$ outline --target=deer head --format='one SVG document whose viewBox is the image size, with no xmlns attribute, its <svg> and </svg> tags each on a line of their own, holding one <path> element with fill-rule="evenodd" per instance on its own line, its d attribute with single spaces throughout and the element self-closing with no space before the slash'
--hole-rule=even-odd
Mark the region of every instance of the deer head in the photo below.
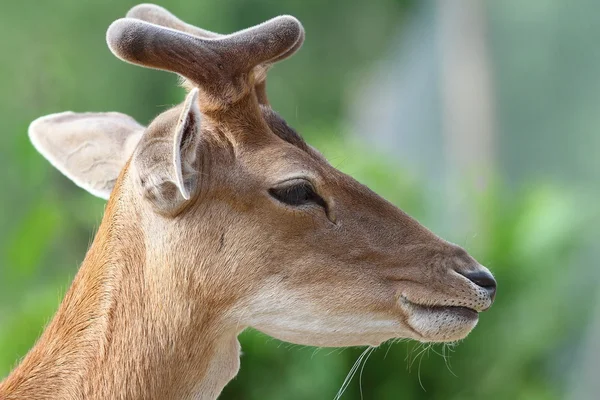
<svg viewBox="0 0 600 400">
<path fill-rule="evenodd" d="M 319 152 L 307 144 L 269 105 L 264 88 L 268 67 L 298 51 L 304 39 L 303 26 L 294 18 L 286 15 L 229 35 L 221 35 L 188 25 L 158 6 L 144 5 L 133 8 L 126 18 L 115 21 L 107 31 L 107 44 L 118 58 L 137 65 L 174 72 L 184 78 L 189 93 L 183 103 L 159 115 L 147 128 L 119 113 L 62 113 L 41 118 L 31 125 L 30 136 L 37 149 L 76 184 L 109 201 L 104 222 L 110 232 L 137 231 L 120 242 L 120 252 L 137 251 L 155 285 L 164 286 L 165 297 L 209 310 L 222 326 L 252 327 L 284 341 L 319 346 L 377 345 L 391 338 L 410 338 L 426 342 L 452 341 L 464 338 L 478 322 L 478 313 L 492 306 L 496 285 L 492 275 L 463 249 L 440 238 L 399 209 L 329 164 Z"/>
</svg>

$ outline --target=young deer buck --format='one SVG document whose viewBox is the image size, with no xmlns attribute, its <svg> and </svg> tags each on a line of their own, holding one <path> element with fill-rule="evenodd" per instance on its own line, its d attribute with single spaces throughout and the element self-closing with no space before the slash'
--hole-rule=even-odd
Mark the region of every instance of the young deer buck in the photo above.
<svg viewBox="0 0 600 400">
<path fill-rule="evenodd" d="M 183 77 L 189 92 L 183 103 L 159 115 L 147 128 L 120 113 L 61 113 L 40 118 L 31 124 L 29 134 L 34 145 L 56 168 L 92 194 L 108 199 L 104 218 L 81 267 L 56 314 L 32 350 L 0 385 L 0 399 L 215 399 L 240 368 L 238 334 L 248 326 L 287 342 L 316 346 L 376 346 L 392 338 L 410 338 L 425 342 L 453 341 L 464 338 L 476 325 L 479 313 L 491 307 L 497 286 L 491 274 L 458 246 L 442 240 L 400 210 L 331 165 L 270 108 L 264 88 L 268 67 L 298 51 L 304 39 L 303 27 L 294 17 L 282 16 L 234 34 L 220 35 L 188 25 L 156 5 L 139 5 L 111 25 L 107 33 L 108 46 L 117 57 L 134 64 L 174 72 Z"/>
</svg>

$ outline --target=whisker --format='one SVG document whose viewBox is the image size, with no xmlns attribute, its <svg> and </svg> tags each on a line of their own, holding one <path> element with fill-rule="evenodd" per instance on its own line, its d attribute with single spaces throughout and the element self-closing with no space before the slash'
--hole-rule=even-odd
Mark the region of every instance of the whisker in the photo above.
<svg viewBox="0 0 600 400">
<path fill-rule="evenodd" d="M 359 385 L 361 400 L 363 400 L 362 380 L 362 376 L 364 368 L 369 358 L 376 348 L 375 347 L 371 347 L 371 350 L 366 357 L 364 362 L 362 365 L 359 376 Z"/>
<path fill-rule="evenodd" d="M 370 351 L 371 347 L 368 347 L 358 358 L 354 364 L 343 382 L 341 387 L 334 398 L 334 400 L 339 400 L 349 385 L 356 372 L 360 366 L 363 359 Z"/>
<path fill-rule="evenodd" d="M 426 343 L 422 343 L 423 347 L 415 357 L 412 361 L 409 367 L 409 372 L 411 372 L 412 368 L 412 366 L 416 360 L 421 355 L 429 348 L 430 344 L 429 345 Z"/>
<path fill-rule="evenodd" d="M 392 341 L 389 341 L 389 345 L 387 350 L 384 355 L 384 359 L 386 358 L 391 348 L 394 343 L 393 339 Z"/>
<path fill-rule="evenodd" d="M 417 342 L 410 350 L 405 358 L 405 361 L 407 361 L 407 369 L 409 372 L 413 362 L 413 355 L 415 351 L 419 351 L 420 347 L 425 345 L 423 343 Z"/>
<path fill-rule="evenodd" d="M 457 376 L 454 372 L 451 367 L 450 360 L 450 355 L 447 355 L 446 352 L 447 347 L 449 349 L 446 343 L 444 343 L 442 348 L 443 356 L 446 366 L 449 371 L 453 376 L 457 377 Z"/>
<path fill-rule="evenodd" d="M 424 392 L 426 392 L 426 390 L 423 385 L 420 372 L 421 368 L 421 364 L 423 359 L 425 355 L 425 352 L 423 351 L 420 353 L 421 355 L 418 366 L 418 377 L 419 383 Z M 430 345 L 424 350 L 427 350 L 431 348 L 431 343 Z"/>
<path fill-rule="evenodd" d="M 318 347 L 316 348 L 315 348 L 311 355 L 311 359 L 315 357 L 314 356 L 323 348 Z"/>
</svg>

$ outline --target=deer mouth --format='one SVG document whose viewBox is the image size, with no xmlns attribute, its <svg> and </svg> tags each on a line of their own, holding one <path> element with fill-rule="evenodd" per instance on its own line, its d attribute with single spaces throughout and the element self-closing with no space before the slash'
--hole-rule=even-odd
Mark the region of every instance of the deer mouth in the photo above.
<svg viewBox="0 0 600 400">
<path fill-rule="evenodd" d="M 437 314 L 449 314 L 469 319 L 477 319 L 479 315 L 479 311 L 473 308 L 460 305 L 426 305 L 409 300 L 404 294 L 400 299 L 400 303 L 413 312 Z"/>
<path fill-rule="evenodd" d="M 450 314 L 458 317 L 462 317 L 468 319 L 477 319 L 479 315 L 478 311 L 464 306 L 431 306 L 423 305 L 411 302 L 407 300 L 411 307 L 416 310 L 423 313 L 427 313 L 445 315 Z"/>
<path fill-rule="evenodd" d="M 440 305 L 426 305 L 413 302 L 402 296 L 399 301 L 401 306 L 407 313 L 407 321 L 411 328 L 422 337 L 416 338 L 421 341 L 434 342 L 448 342 L 463 339 L 475 326 L 479 319 L 479 312 L 475 309 L 464 306 Z"/>
</svg>

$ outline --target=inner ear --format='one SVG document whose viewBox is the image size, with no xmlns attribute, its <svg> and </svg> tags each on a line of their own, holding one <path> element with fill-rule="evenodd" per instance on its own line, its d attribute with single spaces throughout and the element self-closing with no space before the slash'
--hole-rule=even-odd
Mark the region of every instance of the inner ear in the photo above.
<svg viewBox="0 0 600 400">
<path fill-rule="evenodd" d="M 136 168 L 145 198 L 150 201 L 159 213 L 170 214 L 179 209 L 187 201 L 191 198 L 198 187 L 198 164 L 196 159 L 199 151 L 201 127 L 201 116 L 198 103 L 198 89 L 194 89 L 188 95 L 183 104 L 160 115 L 148 128 L 140 144 L 139 149 L 134 159 Z"/>
<path fill-rule="evenodd" d="M 196 176 L 194 169 L 196 154 L 196 148 L 199 138 L 201 119 L 201 115 L 198 106 L 198 89 L 193 89 L 187 97 L 185 102 L 177 124 L 175 137 L 173 143 L 173 165 L 176 176 L 175 182 L 179 190 L 181 195 L 185 200 L 189 200 L 191 193 L 194 189 L 194 182 L 190 179 Z"/>
</svg>

